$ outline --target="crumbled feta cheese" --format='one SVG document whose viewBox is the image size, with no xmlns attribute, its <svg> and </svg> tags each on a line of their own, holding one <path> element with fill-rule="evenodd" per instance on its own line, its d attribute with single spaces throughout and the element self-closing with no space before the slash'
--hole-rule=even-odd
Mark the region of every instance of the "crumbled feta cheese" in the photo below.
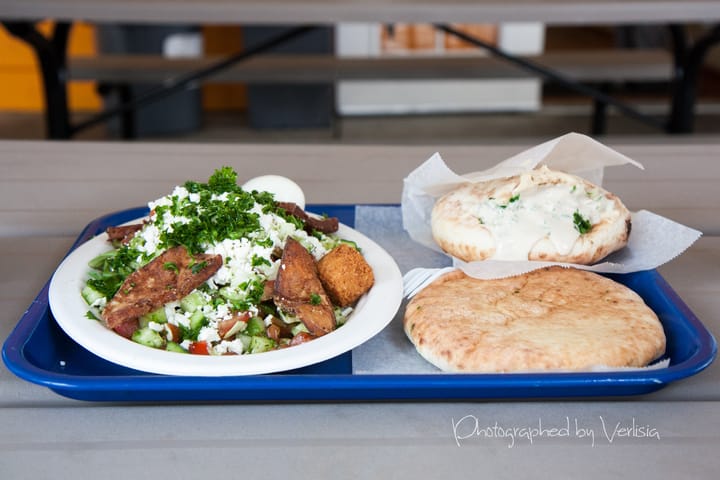
<svg viewBox="0 0 720 480">
<path fill-rule="evenodd" d="M 237 339 L 236 340 L 230 341 L 224 341 L 224 342 L 227 346 L 228 351 L 237 354 L 242 354 L 244 350 L 244 346 L 241 340 Z"/>
<path fill-rule="evenodd" d="M 223 192 L 223 193 L 219 195 L 215 194 L 212 194 L 211 199 L 211 201 L 223 202 L 227 202 L 229 193 L 227 192 Z"/>
<path fill-rule="evenodd" d="M 176 186 L 173 191 L 171 195 L 171 197 L 175 197 L 179 200 L 183 200 L 189 196 L 189 193 L 187 189 L 183 186 Z"/>
<path fill-rule="evenodd" d="M 228 304 L 221 304 L 216 307 L 209 305 L 203 306 L 202 310 L 203 314 L 211 323 L 215 323 L 222 320 L 226 320 L 232 318 L 232 312 Z"/>
<path fill-rule="evenodd" d="M 190 219 L 186 217 L 173 215 L 170 211 L 165 211 L 163 215 L 162 221 L 164 229 L 170 231 L 174 225 L 178 224 L 182 225 L 190 223 Z"/>
<path fill-rule="evenodd" d="M 176 310 L 174 306 L 169 307 L 166 304 L 165 308 L 165 312 L 169 323 L 187 328 L 190 326 L 190 320 L 188 316 L 184 313 Z"/>
<path fill-rule="evenodd" d="M 151 211 L 156 209 L 157 207 L 166 206 L 170 206 L 172 205 L 172 201 L 170 197 L 169 196 L 165 196 L 154 201 L 148 202 L 148 206 Z"/>
<path fill-rule="evenodd" d="M 201 328 L 198 334 L 197 340 L 200 341 L 216 342 L 221 340 L 216 329 L 210 326 L 206 326 Z"/>
<path fill-rule="evenodd" d="M 229 353 L 242 354 L 244 347 L 240 340 L 234 340 L 232 341 L 222 341 L 216 345 L 215 344 L 212 348 L 214 355 L 223 355 Z"/>
<path fill-rule="evenodd" d="M 154 255 L 157 251 L 160 241 L 160 230 L 155 224 L 147 224 L 140 232 L 140 237 L 143 241 L 137 246 L 137 250 L 150 256 Z"/>
<path fill-rule="evenodd" d="M 156 332 L 161 332 L 165 329 L 164 325 L 153 321 L 149 321 L 151 322 L 148 322 L 148 328 Z"/>
<path fill-rule="evenodd" d="M 222 256 L 223 264 L 207 282 L 195 292 L 204 299 L 200 305 L 194 302 L 193 312 L 185 312 L 178 301 L 167 303 L 164 308 L 168 323 L 148 322 L 148 328 L 165 335 L 168 340 L 179 342 L 181 338 L 173 338 L 173 325 L 189 330 L 192 316 L 202 313 L 206 325 L 201 328 L 196 339 L 186 339 L 179 344 L 187 350 L 194 341 L 207 342 L 211 353 L 220 355 L 229 353 L 242 354 L 244 350 L 242 340 L 222 340 L 217 330 L 220 321 L 232 319 L 241 309 L 254 316 L 261 316 L 266 326 L 272 325 L 272 316 L 261 313 L 253 298 L 266 281 L 276 279 L 279 268 L 285 268 L 278 259 L 274 259 L 273 253 L 284 246 L 288 238 L 295 238 L 317 259 L 322 257 L 335 240 L 319 240 L 277 214 L 262 212 L 268 206 L 255 202 L 249 212 L 258 219 L 259 229 L 249 232 L 241 228 L 232 236 L 241 238 L 226 239 L 207 246 L 206 237 L 197 237 L 197 244 L 191 244 L 208 254 Z M 183 239 L 183 225 L 194 224 L 197 218 L 204 218 L 207 210 L 217 207 L 219 211 L 245 206 L 250 197 L 233 192 L 218 194 L 205 190 L 201 193 L 191 193 L 183 186 L 176 186 L 171 194 L 147 203 L 151 211 L 148 222 L 135 236 L 130 245 L 139 265 L 145 264 L 172 244 L 183 243 L 176 238 Z M 103 298 L 94 302 L 93 307 L 102 308 L 107 300 Z M 217 232 L 204 231 L 213 234 Z"/>
<path fill-rule="evenodd" d="M 107 303 L 107 298 L 105 297 L 101 297 L 97 299 L 89 306 L 92 307 L 97 308 L 101 310 L 104 308 Z"/>
</svg>

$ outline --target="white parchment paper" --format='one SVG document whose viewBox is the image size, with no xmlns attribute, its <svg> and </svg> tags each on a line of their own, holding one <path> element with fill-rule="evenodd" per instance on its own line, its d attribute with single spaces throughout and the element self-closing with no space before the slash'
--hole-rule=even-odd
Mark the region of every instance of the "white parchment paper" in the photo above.
<svg viewBox="0 0 720 480">
<path fill-rule="evenodd" d="M 409 175 L 404 182 L 401 210 L 391 207 L 359 207 L 356 211 L 356 228 L 375 240 L 393 256 L 404 274 L 415 267 L 441 268 L 453 265 L 478 278 L 499 278 L 520 274 L 555 263 L 549 262 L 512 262 L 506 261 L 462 262 L 442 252 L 432 239 L 430 227 L 430 214 L 436 199 L 461 183 L 483 181 L 520 174 L 543 164 L 550 168 L 578 175 L 601 186 L 605 167 L 628 164 L 643 169 L 642 165 L 584 135 L 571 133 L 539 145 L 514 156 L 485 171 L 460 175 L 449 169 L 438 153 L 434 155 Z M 632 215 L 633 226 L 628 245 L 598 264 L 591 266 L 571 266 L 599 272 L 616 273 L 628 273 L 656 268 L 681 254 L 701 236 L 700 232 L 647 211 L 638 211 Z M 419 355 L 403 331 L 402 320 L 407 302 L 406 300 L 391 323 L 380 334 L 353 350 L 353 373 L 358 374 L 414 374 L 443 373 Z M 592 371 L 618 371 L 666 368 L 670 360 L 666 358 L 645 368 L 610 368 L 597 365 Z"/>
<path fill-rule="evenodd" d="M 413 240 L 430 249 L 441 251 L 432 238 L 430 223 L 430 215 L 435 202 L 439 197 L 463 183 L 484 181 L 516 175 L 530 170 L 540 165 L 578 175 L 598 185 L 602 184 L 604 167 L 629 164 L 642 169 L 642 165 L 585 135 L 570 133 L 524 151 L 484 171 L 460 175 L 450 170 L 437 152 L 405 178 L 401 205 L 403 226 Z M 600 263 L 590 266 L 553 262 L 513 261 L 488 260 L 480 262 L 465 262 L 453 258 L 454 265 L 474 277 L 484 279 L 501 278 L 524 273 L 550 265 L 570 266 L 596 272 L 611 273 L 628 273 L 657 268 L 682 253 L 701 236 L 701 232 L 647 211 L 639 211 L 632 214 L 632 230 L 627 247 L 613 254 Z"/>
<path fill-rule="evenodd" d="M 412 240 L 402 226 L 402 216 L 400 208 L 392 206 L 357 206 L 355 218 L 355 228 L 375 241 L 394 258 L 403 274 L 421 264 L 427 267 L 441 268 L 451 266 L 451 260 L 447 255 L 428 248 Z M 403 321 L 407 300 L 404 300 L 396 315 L 387 327 L 374 337 L 353 350 L 353 374 L 440 374 L 445 373 L 428 362 L 417 353 L 414 346 L 406 336 L 403 329 Z M 663 368 L 668 365 L 669 359 L 664 360 L 646 368 Z M 631 370 L 620 368 L 610 368 L 598 366 L 595 371 L 610 370 L 614 371 Z"/>
</svg>

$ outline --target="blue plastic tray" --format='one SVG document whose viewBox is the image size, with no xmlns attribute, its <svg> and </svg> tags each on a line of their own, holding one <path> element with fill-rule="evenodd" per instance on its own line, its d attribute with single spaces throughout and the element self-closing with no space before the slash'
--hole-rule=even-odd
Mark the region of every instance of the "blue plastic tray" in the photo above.
<svg viewBox="0 0 720 480">
<path fill-rule="evenodd" d="M 418 400 L 458 400 L 503 398 L 510 399 L 620 396 L 645 394 L 660 389 L 669 383 L 695 374 L 707 367 L 715 358 L 717 346 L 714 338 L 660 275 L 655 271 L 647 271 L 612 277 L 639 293 L 660 318 L 667 336 L 667 355 L 671 360 L 669 367 L 655 370 L 599 373 L 505 374 L 352 375 L 352 351 L 322 363 L 280 374 L 228 377 L 189 377 L 157 375 L 132 370 L 109 362 L 90 353 L 67 336 L 55 322 L 48 305 L 48 282 L 23 316 L 3 346 L 3 359 L 10 371 L 27 381 L 47 387 L 61 395 L 80 400 L 135 402 L 155 401 L 190 402 L 217 401 Z M 74 248 L 109 227 L 146 215 L 147 209 L 137 208 L 106 215 L 91 222 L 77 239 Z M 354 226 L 355 208 L 351 205 L 314 205 L 308 210 L 339 217 L 343 224 Z"/>
</svg>

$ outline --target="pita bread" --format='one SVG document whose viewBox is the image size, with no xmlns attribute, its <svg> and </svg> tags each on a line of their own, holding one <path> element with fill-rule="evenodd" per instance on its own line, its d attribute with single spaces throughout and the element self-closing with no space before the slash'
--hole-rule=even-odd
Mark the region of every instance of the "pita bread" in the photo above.
<svg viewBox="0 0 720 480">
<path fill-rule="evenodd" d="M 617 196 L 577 176 L 551 170 L 544 166 L 525 174 L 486 182 L 464 184 L 438 199 L 431 213 L 431 225 L 433 237 L 442 250 L 457 258 L 468 262 L 489 259 L 555 261 L 590 265 L 627 245 L 631 224 L 630 213 Z"/>
<path fill-rule="evenodd" d="M 656 315 L 634 291 L 612 280 L 591 272 L 559 267 L 550 267 L 514 277 L 494 280 L 481 280 L 470 277 L 458 270 L 445 274 L 413 297 L 407 306 L 404 318 L 404 329 L 420 355 L 443 371 L 487 373 L 537 371 L 586 371 L 598 367 L 644 367 L 664 353 L 666 340 L 662 326 Z"/>
</svg>

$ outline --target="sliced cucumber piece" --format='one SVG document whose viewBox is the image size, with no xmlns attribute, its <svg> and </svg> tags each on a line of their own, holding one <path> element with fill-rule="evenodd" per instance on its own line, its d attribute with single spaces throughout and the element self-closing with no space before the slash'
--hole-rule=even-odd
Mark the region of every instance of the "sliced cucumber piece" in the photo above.
<svg viewBox="0 0 720 480">
<path fill-rule="evenodd" d="M 291 329 L 291 333 L 293 337 L 302 332 L 307 333 L 309 333 L 309 331 L 305 325 L 301 322 L 298 323 L 294 325 L 293 325 Z"/>
<path fill-rule="evenodd" d="M 135 331 L 131 337 L 134 342 L 150 347 L 155 348 L 164 348 L 165 344 L 165 341 L 161 335 L 157 332 L 149 328 L 145 327 L 146 328 L 141 328 Z"/>
<path fill-rule="evenodd" d="M 246 329 L 244 331 L 247 335 L 254 336 L 265 335 L 265 324 L 263 320 L 259 317 L 253 317 L 248 320 Z"/>
<path fill-rule="evenodd" d="M 165 348 L 168 352 L 169 351 L 180 353 L 189 353 L 184 348 L 177 343 L 176 342 L 168 341 Z"/>
<path fill-rule="evenodd" d="M 88 305 L 92 305 L 98 300 L 106 296 L 100 292 L 92 287 L 87 285 L 81 290 L 81 295 Z"/>
<path fill-rule="evenodd" d="M 167 318 L 164 307 L 161 307 L 147 314 L 143 315 L 139 318 L 139 324 L 141 328 L 147 327 L 150 322 L 154 322 L 160 324 L 167 323 Z"/>
<path fill-rule="evenodd" d="M 261 336 L 252 336 L 249 347 L 249 353 L 253 354 L 255 353 L 259 353 L 275 349 L 277 344 L 274 340 L 267 337 Z"/>
<path fill-rule="evenodd" d="M 117 255 L 117 250 L 110 250 L 99 255 L 95 257 L 88 262 L 88 266 L 95 269 L 100 269 L 104 263 L 107 259 Z"/>
<path fill-rule="evenodd" d="M 190 317 L 190 328 L 194 331 L 198 331 L 207 324 L 207 320 L 201 311 L 195 311 Z"/>
<path fill-rule="evenodd" d="M 188 313 L 192 313 L 199 309 L 206 304 L 205 300 L 200 292 L 196 291 L 193 291 L 182 299 L 180 302 L 180 306 L 184 311 Z"/>
</svg>

